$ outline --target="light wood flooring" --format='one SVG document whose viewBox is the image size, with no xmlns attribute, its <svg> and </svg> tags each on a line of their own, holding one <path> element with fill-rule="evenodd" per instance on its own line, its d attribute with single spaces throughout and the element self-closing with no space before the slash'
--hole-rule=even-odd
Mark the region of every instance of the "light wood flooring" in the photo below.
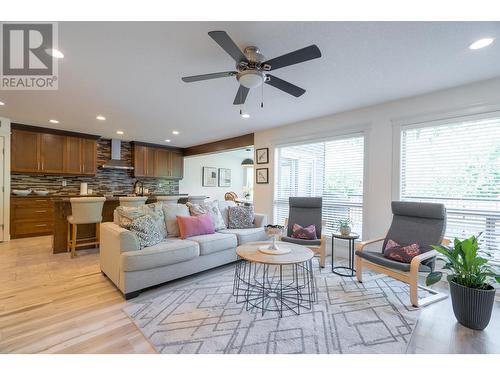
<svg viewBox="0 0 500 375">
<path fill-rule="evenodd" d="M 95 250 L 79 251 L 77 258 L 71 259 L 68 254 L 52 255 L 51 250 L 51 237 L 37 237 L 25 239 L 13 240 L 7 243 L 0 243 L 0 353 L 155 353 L 154 349 L 130 320 L 121 310 L 124 304 L 124 299 L 111 282 L 101 274 L 98 263 L 98 254 Z"/>
</svg>

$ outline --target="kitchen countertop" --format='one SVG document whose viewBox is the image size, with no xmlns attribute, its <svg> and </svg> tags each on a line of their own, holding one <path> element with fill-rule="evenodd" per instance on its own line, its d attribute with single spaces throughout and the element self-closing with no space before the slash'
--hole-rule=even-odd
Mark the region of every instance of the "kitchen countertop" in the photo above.
<svg viewBox="0 0 500 375">
<path fill-rule="evenodd" d="M 32 194 L 25 196 L 20 196 L 12 194 L 11 195 L 12 198 L 33 199 L 50 199 L 54 201 L 69 201 L 70 198 L 87 197 L 106 197 L 106 201 L 118 201 L 121 196 L 106 196 L 97 194 L 89 195 L 81 196 L 83 195 L 62 195 L 50 194 L 43 196 L 36 195 Z M 146 196 L 149 200 L 158 196 L 178 196 L 187 197 L 189 194 L 151 194 Z"/>
</svg>

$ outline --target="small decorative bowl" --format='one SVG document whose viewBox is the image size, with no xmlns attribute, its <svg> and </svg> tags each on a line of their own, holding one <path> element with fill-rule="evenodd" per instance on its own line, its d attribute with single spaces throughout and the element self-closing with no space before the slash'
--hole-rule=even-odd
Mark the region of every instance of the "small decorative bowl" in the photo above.
<svg viewBox="0 0 500 375">
<path fill-rule="evenodd" d="M 45 196 L 49 194 L 49 191 L 45 190 L 35 190 L 34 193 L 39 196 Z"/>
<path fill-rule="evenodd" d="M 23 190 L 18 190 L 14 189 L 13 191 L 12 189 L 12 193 L 15 195 L 20 196 L 26 196 L 30 194 L 31 193 L 31 189 Z"/>
<path fill-rule="evenodd" d="M 265 227 L 265 231 L 268 236 L 271 237 L 281 236 L 283 233 L 283 231 L 284 227 L 280 225 L 268 225 Z"/>
</svg>

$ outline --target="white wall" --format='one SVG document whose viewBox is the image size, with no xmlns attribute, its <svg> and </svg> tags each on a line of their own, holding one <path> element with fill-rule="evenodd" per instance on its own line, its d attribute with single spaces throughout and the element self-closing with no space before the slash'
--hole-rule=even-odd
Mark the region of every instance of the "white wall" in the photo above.
<svg viewBox="0 0 500 375">
<path fill-rule="evenodd" d="M 269 167 L 270 183 L 266 185 L 256 184 L 254 188 L 254 202 L 256 212 L 267 213 L 272 224 L 272 207 L 274 178 L 274 145 L 304 141 L 308 139 L 319 139 L 356 130 L 363 130 L 365 134 L 365 185 L 363 235 L 365 239 L 383 235 L 391 221 L 390 203 L 393 196 L 392 186 L 393 172 L 393 133 L 399 136 L 398 128 L 394 129 L 394 122 L 409 121 L 424 117 L 436 119 L 446 117 L 453 112 L 484 112 L 494 106 L 500 105 L 500 78 L 418 96 L 399 100 L 288 125 L 255 133 L 255 148 L 270 147 L 270 164 L 258 167 Z M 397 172 L 395 178 L 399 178 Z"/>
<path fill-rule="evenodd" d="M 0 224 L 4 224 L 3 229 L 0 229 L 0 241 L 8 241 L 10 238 L 10 219 L 9 221 L 10 213 L 10 164 L 10 120 L 0 117 L 0 136 L 1 140 L 0 145 L 0 152 L 2 152 L 1 148 L 3 144 L 4 152 L 0 159 Z M 1 187 L 3 186 L 4 186 L 3 193 Z"/>
<path fill-rule="evenodd" d="M 234 191 L 241 198 L 243 195 L 242 189 L 244 185 L 244 175 L 241 163 L 244 157 L 233 152 L 222 152 L 224 153 L 210 154 L 190 157 L 186 157 L 184 161 L 184 177 L 179 184 L 179 192 L 191 195 L 205 195 L 218 200 L 224 200 L 224 194 L 230 191 Z M 202 167 L 231 168 L 231 187 L 202 187 Z"/>
</svg>

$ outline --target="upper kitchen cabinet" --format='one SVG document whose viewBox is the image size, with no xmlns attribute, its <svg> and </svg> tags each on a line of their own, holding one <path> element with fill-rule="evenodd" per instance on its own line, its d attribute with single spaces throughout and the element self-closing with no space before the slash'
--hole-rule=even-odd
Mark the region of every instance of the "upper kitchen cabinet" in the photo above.
<svg viewBox="0 0 500 375">
<path fill-rule="evenodd" d="M 183 156 L 180 150 L 158 146 L 135 143 L 133 144 L 134 162 L 134 175 L 137 177 L 151 177 L 177 179 L 181 179 L 183 176 Z"/>
<path fill-rule="evenodd" d="M 97 137 L 91 136 L 84 137 L 77 134 L 79 133 L 70 133 L 66 136 L 64 132 L 53 132 L 49 129 L 13 124 L 11 143 L 11 172 L 20 173 L 49 174 L 58 175 L 95 175 L 97 164 Z"/>
</svg>

